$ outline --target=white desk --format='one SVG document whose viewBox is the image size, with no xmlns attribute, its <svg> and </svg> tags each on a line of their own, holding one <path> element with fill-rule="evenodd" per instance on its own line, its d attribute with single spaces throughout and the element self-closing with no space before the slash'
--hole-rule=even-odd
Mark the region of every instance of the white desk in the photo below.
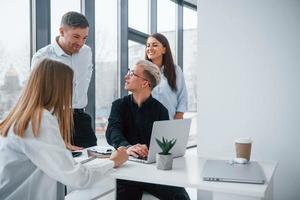
<svg viewBox="0 0 300 200">
<path fill-rule="evenodd" d="M 145 164 L 133 162 L 128 162 L 122 167 L 116 170 L 111 174 L 113 178 L 128 180 L 151 183 L 194 188 L 199 190 L 212 192 L 211 199 L 218 200 L 250 200 L 267 199 L 269 200 L 273 198 L 273 177 L 277 163 L 275 162 L 260 162 L 266 177 L 266 183 L 262 185 L 256 184 L 246 184 L 234 183 L 216 182 L 202 181 L 201 174 L 205 160 L 204 158 L 200 158 L 194 155 L 187 155 L 183 157 L 174 159 L 173 168 L 172 170 L 168 171 L 157 170 L 155 164 Z M 206 198 L 202 198 L 198 196 L 199 199 L 208 199 Z"/>
<path fill-rule="evenodd" d="M 112 174 L 92 188 L 74 191 L 69 194 L 66 199 L 70 200 L 91 199 L 102 197 L 101 200 L 114 199 L 115 183 L 115 179 L 120 179 L 152 183 L 176 186 L 193 188 L 198 189 L 198 199 L 205 200 L 256 200 L 260 199 L 269 200 L 273 199 L 273 178 L 277 164 L 276 162 L 259 162 L 261 165 L 266 177 L 266 183 L 262 185 L 258 184 L 243 184 L 235 183 L 215 182 L 203 181 L 201 175 L 205 159 L 196 156 L 188 153 L 183 157 L 174 159 L 173 168 L 172 170 L 168 171 L 157 170 L 155 163 L 151 164 L 145 164 L 128 161 L 121 168 L 115 169 L 114 168 Z M 86 153 L 85 151 L 82 157 L 87 157 Z"/>
</svg>

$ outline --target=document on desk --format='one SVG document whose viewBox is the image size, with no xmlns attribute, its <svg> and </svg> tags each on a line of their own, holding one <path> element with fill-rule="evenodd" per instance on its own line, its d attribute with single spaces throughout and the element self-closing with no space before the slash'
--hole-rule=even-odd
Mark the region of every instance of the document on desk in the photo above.
<svg viewBox="0 0 300 200">
<path fill-rule="evenodd" d="M 103 167 L 104 171 L 111 169 L 113 165 L 113 162 L 106 157 L 102 158 L 100 158 L 97 156 L 86 157 L 82 156 L 83 157 L 79 157 L 75 158 L 75 161 L 78 163 L 80 163 L 86 166 L 88 166 L 92 168 L 95 167 Z M 107 167 L 107 170 L 106 169 Z"/>
<path fill-rule="evenodd" d="M 92 156 L 92 157 L 81 159 L 83 160 L 79 161 L 81 164 L 84 164 L 93 160 L 97 158 L 96 156 Z"/>
<path fill-rule="evenodd" d="M 110 156 L 112 151 L 111 148 L 107 147 L 97 146 L 92 146 L 94 147 L 87 148 L 82 150 L 82 155 L 81 155 L 78 157 L 74 158 L 77 163 L 80 163 L 91 168 L 99 168 L 99 167 L 103 168 L 104 173 L 105 172 L 113 168 L 114 163 L 110 160 L 109 159 Z"/>
<path fill-rule="evenodd" d="M 95 146 L 88 149 L 91 151 L 96 152 L 102 154 L 110 154 L 114 151 L 114 147 L 110 146 Z"/>
<path fill-rule="evenodd" d="M 104 158 L 109 158 L 111 156 L 111 152 L 106 153 L 102 153 L 94 150 L 92 149 L 87 149 L 87 153 L 88 157 Z"/>
</svg>

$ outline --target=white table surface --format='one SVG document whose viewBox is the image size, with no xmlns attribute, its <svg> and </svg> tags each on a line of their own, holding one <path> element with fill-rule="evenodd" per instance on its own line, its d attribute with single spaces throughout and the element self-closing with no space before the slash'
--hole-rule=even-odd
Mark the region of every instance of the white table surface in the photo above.
<svg viewBox="0 0 300 200">
<path fill-rule="evenodd" d="M 264 172 L 266 179 L 266 184 L 255 184 L 235 183 L 217 182 L 203 181 L 201 175 L 206 158 L 197 157 L 190 149 L 185 156 L 173 160 L 173 169 L 166 171 L 156 169 L 156 164 L 145 164 L 136 162 L 128 161 L 121 167 L 117 169 L 113 169 L 106 179 L 100 180 L 98 184 L 91 188 L 71 192 L 66 199 L 72 200 L 81 199 L 92 199 L 98 196 L 105 195 L 107 191 L 111 191 L 115 189 L 115 183 L 114 179 L 120 179 L 152 183 L 176 186 L 194 188 L 203 191 L 211 191 L 214 195 L 214 199 L 264 199 L 265 196 L 271 196 L 265 199 L 272 199 L 272 194 L 267 193 L 272 193 L 273 177 L 278 162 L 270 161 L 258 161 Z M 78 161 L 87 158 L 86 152 L 84 152 L 82 156 L 75 159 Z"/>
<path fill-rule="evenodd" d="M 155 163 L 151 164 L 146 164 L 129 161 L 125 165 L 118 169 L 117 169 L 111 174 L 114 178 L 128 180 L 168 185 L 185 187 L 196 188 L 202 190 L 240 195 L 253 197 L 264 198 L 266 193 L 269 182 L 272 181 L 272 177 L 275 171 L 277 164 L 276 162 L 270 161 L 259 162 L 265 174 L 266 178 L 266 184 L 255 184 L 235 183 L 217 182 L 203 181 L 201 177 L 202 170 L 206 159 L 204 158 L 198 157 L 195 155 L 186 155 L 186 156 L 174 159 L 173 165 L 173 169 L 168 171 L 158 170 L 157 171 Z"/>
</svg>

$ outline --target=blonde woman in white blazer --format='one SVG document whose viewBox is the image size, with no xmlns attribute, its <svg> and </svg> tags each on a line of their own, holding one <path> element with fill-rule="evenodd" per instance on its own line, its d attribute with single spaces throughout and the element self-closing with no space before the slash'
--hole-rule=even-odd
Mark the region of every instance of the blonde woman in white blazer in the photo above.
<svg viewBox="0 0 300 200">
<path fill-rule="evenodd" d="M 72 128 L 72 88 L 73 72 L 71 68 L 64 64 L 53 60 L 46 59 L 38 63 L 33 70 L 21 96 L 17 103 L 4 120 L 0 124 L 0 199 L 15 200 L 13 199 L 34 200 L 46 199 L 53 200 L 64 194 L 57 194 L 58 191 L 64 192 L 63 185 L 57 183 L 60 182 L 65 185 L 75 188 L 85 188 L 92 185 L 104 176 L 108 169 L 119 166 L 127 160 L 126 150 L 122 149 L 118 150 L 117 154 L 102 167 L 95 165 L 88 167 L 75 162 L 69 150 L 65 147 L 70 143 L 70 139 Z"/>
</svg>

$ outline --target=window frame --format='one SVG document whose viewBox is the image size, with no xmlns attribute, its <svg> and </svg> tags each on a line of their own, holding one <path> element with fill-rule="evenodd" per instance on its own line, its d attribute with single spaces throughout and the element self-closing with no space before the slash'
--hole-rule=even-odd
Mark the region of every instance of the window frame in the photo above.
<svg viewBox="0 0 300 200">
<path fill-rule="evenodd" d="M 117 58 L 118 62 L 118 90 L 119 98 L 128 94 L 128 92 L 123 88 L 124 81 L 123 77 L 127 74 L 128 58 L 128 41 L 130 40 L 144 45 L 149 34 L 134 29 L 128 26 L 128 0 L 118 0 L 118 52 Z M 31 51 L 30 54 L 31 57 L 38 49 L 50 44 L 51 25 L 50 0 L 30 0 L 30 39 L 31 37 L 30 46 Z M 176 3 L 176 21 L 175 29 L 176 39 L 176 58 L 175 63 L 184 69 L 183 62 L 183 6 L 197 11 L 197 6 L 192 1 L 184 0 L 169 0 Z M 91 47 L 93 55 L 93 64 L 95 67 L 95 0 L 81 0 L 81 13 L 85 14 L 89 22 L 90 26 L 89 36 L 86 44 Z M 87 112 L 92 116 L 92 126 L 95 130 L 95 111 L 96 107 L 95 102 L 95 70 L 93 70 L 92 76 L 88 92 L 88 104 L 86 108 Z M 148 18 L 149 22 L 148 29 L 150 33 L 157 32 L 157 0 L 148 0 L 149 17 Z"/>
</svg>

